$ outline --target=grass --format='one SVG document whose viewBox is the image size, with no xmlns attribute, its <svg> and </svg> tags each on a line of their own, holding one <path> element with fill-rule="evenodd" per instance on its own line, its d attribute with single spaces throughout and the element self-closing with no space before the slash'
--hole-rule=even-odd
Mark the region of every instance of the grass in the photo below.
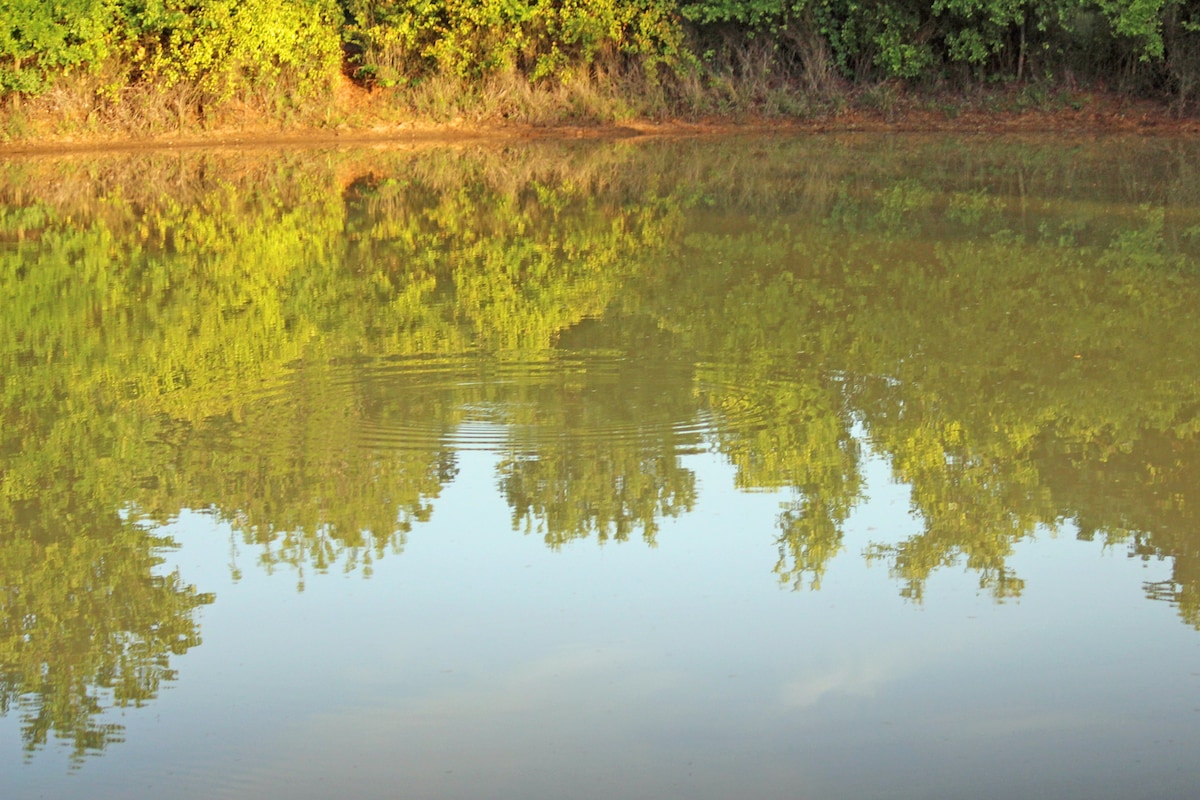
<svg viewBox="0 0 1200 800">
<path fill-rule="evenodd" d="M 0 140 L 6 143 L 72 141 L 143 140 L 175 136 L 202 137 L 216 133 L 255 134 L 337 129 L 377 129 L 411 122 L 437 125 L 606 126 L 641 120 L 715 121 L 719 122 L 794 121 L 833 127 L 900 124 L 915 119 L 923 124 L 951 126 L 965 115 L 976 126 L 980 115 L 1005 120 L 1026 114 L 1049 116 L 1101 110 L 1132 100 L 1085 86 L 1057 84 L 1050 80 L 962 85 L 938 82 L 923 86 L 892 81 L 852 86 L 839 78 L 818 49 L 809 60 L 780 63 L 777 52 L 758 42 L 714 47 L 690 69 L 647 73 L 634 64 L 601 64 L 563 73 L 558 79 L 533 82 L 513 70 L 472 82 L 449 74 L 435 74 L 386 88 L 362 86 L 339 74 L 324 91 L 303 99 L 285 78 L 270 85 L 246 86 L 229 98 L 217 98 L 186 82 L 168 88 L 144 84 L 122 85 L 120 70 L 75 75 L 57 82 L 50 92 L 35 98 L 10 97 L 0 103 Z M 1164 118 L 1178 111 L 1161 102 Z"/>
</svg>

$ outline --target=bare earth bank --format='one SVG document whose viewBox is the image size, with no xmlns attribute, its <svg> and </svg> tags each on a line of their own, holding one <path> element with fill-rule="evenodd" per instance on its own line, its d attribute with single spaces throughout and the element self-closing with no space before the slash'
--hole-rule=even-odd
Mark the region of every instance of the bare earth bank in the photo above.
<svg viewBox="0 0 1200 800">
<path fill-rule="evenodd" d="M 1064 133 L 1073 135 L 1138 134 L 1162 136 L 1187 136 L 1200 134 L 1200 118 L 1179 116 L 1163 103 L 1126 97 L 1087 94 L 1060 108 L 1025 110 L 988 110 L 972 107 L 935 111 L 914 103 L 884 111 L 852 109 L 806 119 L 764 118 L 710 118 L 694 120 L 636 120 L 615 124 L 529 126 L 500 121 L 476 123 L 459 119 L 444 123 L 416 119 L 370 123 L 357 126 L 280 128 L 277 124 L 250 121 L 217 129 L 141 137 L 105 132 L 0 143 L 0 156 L 90 151 L 225 146 L 242 146 L 387 144 L 420 146 L 485 141 L 514 141 L 550 138 L 626 138 L 648 136 L 695 136 L 770 133 L 815 134 L 869 132 L 928 132 L 1000 134 Z"/>
</svg>

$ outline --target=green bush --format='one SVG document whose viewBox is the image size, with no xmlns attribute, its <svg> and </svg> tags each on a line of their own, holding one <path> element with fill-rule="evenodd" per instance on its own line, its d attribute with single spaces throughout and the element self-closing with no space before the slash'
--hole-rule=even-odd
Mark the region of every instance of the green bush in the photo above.
<svg viewBox="0 0 1200 800">
<path fill-rule="evenodd" d="M 480 86 L 498 74 L 552 86 L 602 74 L 636 75 L 658 90 L 661 67 L 681 73 L 707 63 L 709 87 L 757 69 L 763 95 L 788 84 L 816 93 L 835 91 L 842 81 L 987 81 L 1068 76 L 1099 80 L 1131 90 L 1170 93 L 1184 106 L 1200 91 L 1200 10 L 1192 0 L 0 0 L 0 96 L 37 95 L 71 72 L 103 72 L 108 97 L 125 85 L 186 86 L 206 105 L 245 95 L 275 101 L 327 93 L 345 58 L 361 79 L 383 87 L 411 85 L 436 76 L 451 86 Z"/>
<path fill-rule="evenodd" d="M 110 55 L 111 47 L 108 35 L 112 25 L 115 4 L 110 0 L 0 0 L 0 94 L 11 93 L 37 94 L 46 89 L 54 75 L 74 68 L 98 64 Z"/>
<path fill-rule="evenodd" d="M 701 25 L 734 23 L 750 35 L 774 37 L 786 47 L 788 30 L 813 27 L 826 41 L 844 77 L 870 80 L 930 77 L 948 69 L 963 68 L 977 77 L 1022 77 L 1031 59 L 1038 59 L 1045 67 L 1063 66 L 1069 61 L 1087 63 L 1096 78 L 1117 77 L 1132 63 L 1150 64 L 1149 73 L 1171 60 L 1170 34 L 1195 31 L 1176 21 L 1192 7 L 1183 0 L 682 0 L 682 14 Z M 1096 17 L 1101 24 L 1087 24 L 1088 17 Z"/>
<path fill-rule="evenodd" d="M 131 58 L 143 78 L 169 86 L 189 81 L 219 99 L 227 99 L 242 87 L 275 82 L 303 97 L 312 95 L 329 85 L 341 62 L 340 11 L 334 0 L 137 0 L 127 8 L 126 22 L 131 42 Z"/>
<path fill-rule="evenodd" d="M 360 52 L 360 73 L 385 86 L 412 81 L 434 72 L 449 73 L 469 80 L 504 72 L 519 72 L 533 80 L 560 79 L 601 62 L 614 65 L 624 59 L 638 59 L 643 65 L 674 64 L 683 54 L 683 31 L 673 0 L 456 0 L 343 0 L 348 19 L 347 40 Z"/>
</svg>

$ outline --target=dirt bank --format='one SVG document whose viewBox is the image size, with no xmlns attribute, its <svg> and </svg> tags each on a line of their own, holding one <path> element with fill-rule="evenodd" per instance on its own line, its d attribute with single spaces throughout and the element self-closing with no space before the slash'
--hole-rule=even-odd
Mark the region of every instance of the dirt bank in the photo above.
<svg viewBox="0 0 1200 800">
<path fill-rule="evenodd" d="M 1007 107 L 990 97 L 986 102 L 951 99 L 902 99 L 887 109 L 852 107 L 806 118 L 756 117 L 624 121 L 617 124 L 589 124 L 521 125 L 498 120 L 438 122 L 416 119 L 382 121 L 366 115 L 362 124 L 331 127 L 289 127 L 248 119 L 218 128 L 142 136 L 102 131 L 84 134 L 49 136 L 0 143 L 0 156 L 90 151 L 180 147 L 381 144 L 421 146 L 495 140 L 506 141 L 551 138 L 624 138 L 648 136 L 698 136 L 774 132 L 781 133 L 926 132 L 1002 134 L 1065 133 L 1075 135 L 1131 134 L 1187 136 L 1200 134 L 1200 118 L 1179 116 L 1161 102 L 1097 93 L 1081 93 L 1056 101 L 1053 106 L 1028 109 Z M 360 103 L 369 104 L 369 98 L 360 98 Z"/>
</svg>

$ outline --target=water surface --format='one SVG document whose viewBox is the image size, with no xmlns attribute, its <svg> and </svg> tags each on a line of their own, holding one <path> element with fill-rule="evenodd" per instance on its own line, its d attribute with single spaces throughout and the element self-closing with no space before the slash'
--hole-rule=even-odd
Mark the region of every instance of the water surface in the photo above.
<svg viewBox="0 0 1200 800">
<path fill-rule="evenodd" d="M 558 144 L 434 149 L 197 151 L 5 161 L 0 168 L 0 780 L 6 797 L 357 797 L 1142 798 L 1187 796 L 1200 779 L 1200 347 L 1200 146 L 1184 141 L 868 137 Z"/>
</svg>

